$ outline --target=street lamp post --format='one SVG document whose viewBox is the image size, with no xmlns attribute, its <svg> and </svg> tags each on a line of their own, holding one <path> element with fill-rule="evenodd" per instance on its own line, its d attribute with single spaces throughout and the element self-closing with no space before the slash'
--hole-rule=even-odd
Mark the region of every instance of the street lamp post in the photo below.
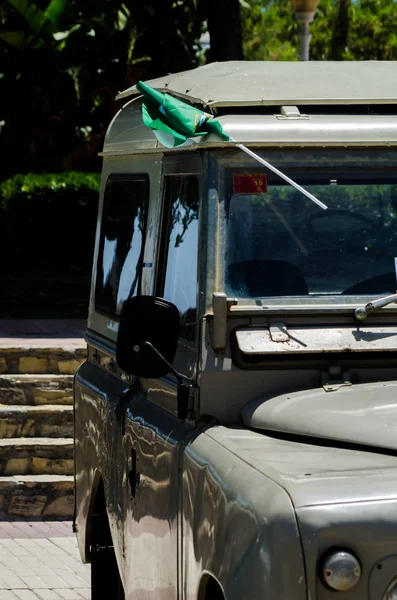
<svg viewBox="0 0 397 600">
<path fill-rule="evenodd" d="M 320 0 L 291 0 L 292 8 L 295 13 L 299 26 L 300 54 L 300 61 L 309 61 L 309 48 L 311 37 L 312 37 L 309 29 L 309 25 L 313 20 L 319 1 Z"/>
</svg>

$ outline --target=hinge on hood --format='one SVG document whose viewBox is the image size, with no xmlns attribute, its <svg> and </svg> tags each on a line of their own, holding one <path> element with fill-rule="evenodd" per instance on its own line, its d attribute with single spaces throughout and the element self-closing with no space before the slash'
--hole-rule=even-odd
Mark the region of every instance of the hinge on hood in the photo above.
<svg viewBox="0 0 397 600">
<path fill-rule="evenodd" d="M 321 372 L 322 380 L 322 385 L 323 389 L 327 392 L 331 392 L 339 390 L 341 387 L 350 386 L 352 385 L 350 381 L 350 374 L 346 371 L 342 371 L 342 368 L 339 366 L 331 366 L 328 368 L 328 372 Z"/>
<path fill-rule="evenodd" d="M 213 293 L 213 323 L 212 346 L 215 352 L 220 352 L 226 350 L 227 340 L 227 313 L 228 309 L 227 302 L 227 296 L 223 293 Z"/>
</svg>

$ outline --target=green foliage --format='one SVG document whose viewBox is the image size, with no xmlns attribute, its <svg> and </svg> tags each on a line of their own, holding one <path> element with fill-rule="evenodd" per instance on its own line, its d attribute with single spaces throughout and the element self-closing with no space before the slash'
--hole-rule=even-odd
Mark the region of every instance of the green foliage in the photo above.
<svg viewBox="0 0 397 600">
<path fill-rule="evenodd" d="M 312 35 L 310 54 L 312 60 L 397 60 L 397 33 L 395 25 L 397 21 L 397 1 L 391 0 L 320 0 L 314 20 L 310 28 Z M 249 60 L 299 60 L 298 26 L 291 8 L 290 0 L 245 0 L 242 10 L 243 34 L 245 58 Z"/>
<path fill-rule="evenodd" d="M 44 39 L 57 31 L 61 22 L 64 11 L 68 0 L 51 0 L 45 10 L 41 10 L 39 6 L 29 0 L 8 0 L 9 5 L 15 9 L 23 19 L 24 30 L 18 31 L 5 31 L 0 34 L 0 39 L 21 50 L 24 47 L 40 45 Z M 30 30 L 30 35 L 26 32 Z"/>
<path fill-rule="evenodd" d="M 244 56 L 246 60 L 298 60 L 299 54 L 297 43 L 298 26 L 292 12 L 289 0 L 246 0 L 241 9 L 242 14 L 243 42 Z"/>
<path fill-rule="evenodd" d="M 197 66 L 201 57 L 197 43 L 202 31 L 204 18 L 200 3 L 196 0 L 147 0 L 138 3 L 131 0 L 42 0 L 7 0 L 0 3 L 0 120 L 5 122 L 0 138 L 0 154 L 4 157 L 1 177 L 8 177 L 19 170 L 25 172 L 60 171 L 66 169 L 99 170 L 100 166 L 97 156 L 106 128 L 116 109 L 114 99 L 118 91 L 136 83 L 140 79 L 149 79 L 168 72 L 184 70 Z M 23 97 L 24 111 L 20 108 Z"/>
<path fill-rule="evenodd" d="M 1 221 L 4 229 L 1 238 L 3 256 L 8 256 L 12 264 L 36 265 L 54 263 L 65 266 L 78 262 L 86 265 L 91 262 L 93 249 L 100 183 L 99 174 L 72 172 L 66 172 L 61 174 L 27 175 L 18 174 L 0 184 L 0 206 L 3 212 Z"/>
<path fill-rule="evenodd" d="M 73 194 L 77 193 L 73 201 L 78 205 L 82 206 L 93 198 L 97 198 L 99 193 L 100 177 L 97 173 L 63 172 L 65 173 L 47 174 L 18 174 L 0 184 L 0 206 L 7 211 L 16 210 L 16 204 L 26 206 L 31 203 L 36 208 L 38 202 L 49 204 L 63 200 L 65 198 L 71 198 Z"/>
</svg>

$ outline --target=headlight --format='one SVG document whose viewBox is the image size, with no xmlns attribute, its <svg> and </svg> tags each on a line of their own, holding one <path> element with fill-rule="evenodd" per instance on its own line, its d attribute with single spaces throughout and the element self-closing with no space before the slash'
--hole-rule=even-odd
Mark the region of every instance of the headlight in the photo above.
<svg viewBox="0 0 397 600">
<path fill-rule="evenodd" d="M 332 589 L 338 591 L 345 591 L 349 590 L 355 586 L 359 580 L 361 575 L 361 567 L 357 558 L 349 552 L 344 550 L 335 550 L 326 554 L 323 558 L 320 564 L 320 575 L 325 584 Z M 397 600 L 397 581 L 396 583 L 396 596 L 387 597 L 388 600 Z M 387 600 L 385 596 L 383 600 Z"/>
<path fill-rule="evenodd" d="M 382 600 L 397 600 L 397 579 L 394 579 L 390 585 L 389 585 L 384 594 Z"/>
</svg>

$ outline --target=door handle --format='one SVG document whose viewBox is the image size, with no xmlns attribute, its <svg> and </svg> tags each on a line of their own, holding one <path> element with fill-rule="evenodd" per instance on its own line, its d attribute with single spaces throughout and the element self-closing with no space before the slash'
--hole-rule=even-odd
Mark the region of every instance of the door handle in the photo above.
<svg viewBox="0 0 397 600">
<path fill-rule="evenodd" d="M 131 450 L 131 470 L 129 471 L 128 478 L 131 494 L 133 498 L 135 498 L 140 481 L 140 473 L 137 472 L 137 460 L 136 451 L 133 447 Z"/>
</svg>

